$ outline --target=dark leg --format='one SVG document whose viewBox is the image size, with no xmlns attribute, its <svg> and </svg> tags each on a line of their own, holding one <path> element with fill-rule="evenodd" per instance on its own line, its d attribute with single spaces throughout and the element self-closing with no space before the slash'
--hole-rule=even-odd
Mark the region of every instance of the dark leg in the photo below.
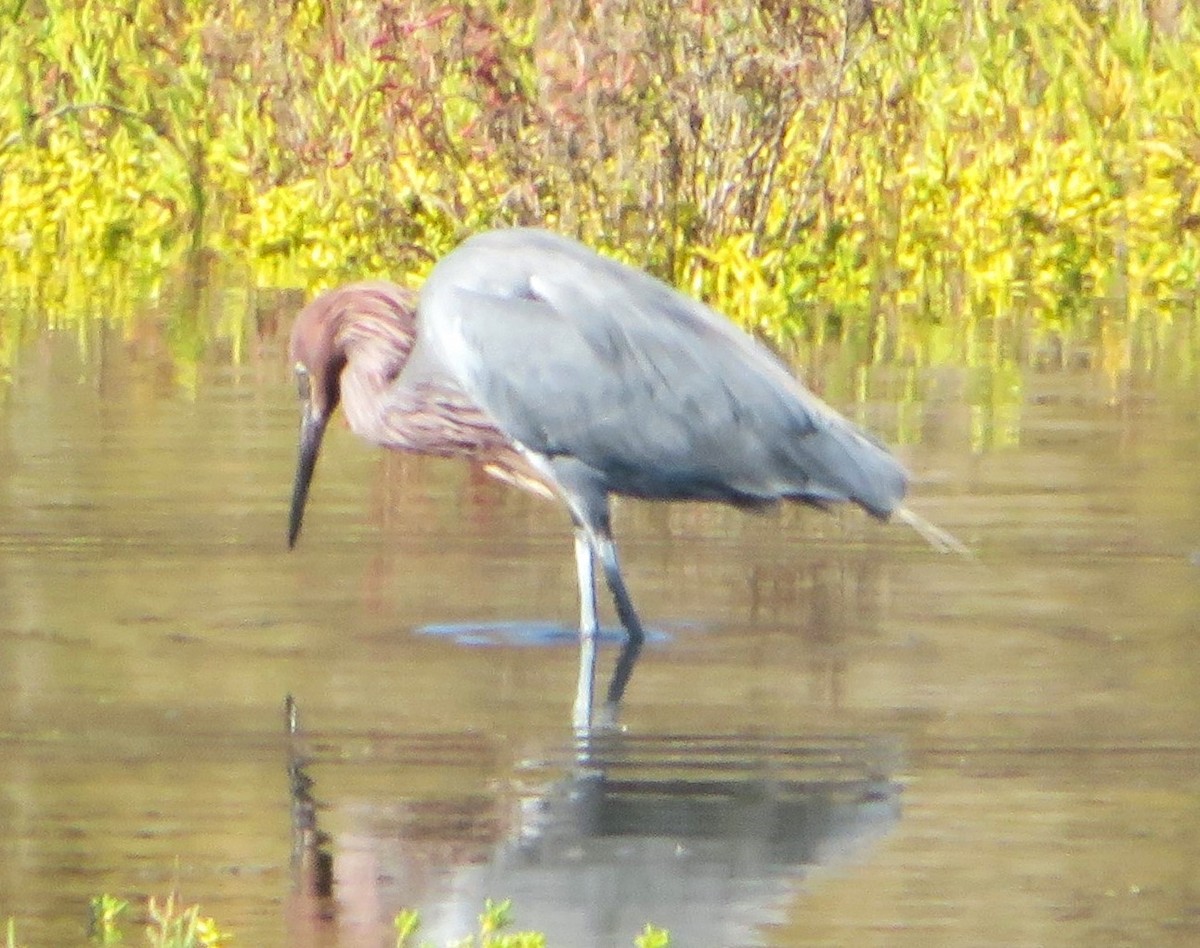
<svg viewBox="0 0 1200 948">
<path fill-rule="evenodd" d="M 602 725 L 614 724 L 618 705 L 634 668 L 644 640 L 644 632 L 623 581 L 611 535 L 609 504 L 605 487 L 594 470 L 571 458 L 556 458 L 550 461 L 531 455 L 534 461 L 549 464 L 569 509 L 576 528 L 576 560 L 581 602 L 581 640 L 580 673 L 573 719 L 577 730 L 590 729 L 597 625 L 594 574 L 595 560 L 599 561 L 613 597 L 618 617 L 627 633 L 608 690 Z"/>
<path fill-rule="evenodd" d="M 615 723 L 618 706 L 640 653 L 645 637 L 642 625 L 632 603 L 621 574 L 614 545 L 610 535 L 593 536 L 595 556 L 599 559 L 614 601 L 619 620 L 626 630 L 626 638 L 617 661 L 608 690 L 606 704 L 606 717 Z"/>
</svg>

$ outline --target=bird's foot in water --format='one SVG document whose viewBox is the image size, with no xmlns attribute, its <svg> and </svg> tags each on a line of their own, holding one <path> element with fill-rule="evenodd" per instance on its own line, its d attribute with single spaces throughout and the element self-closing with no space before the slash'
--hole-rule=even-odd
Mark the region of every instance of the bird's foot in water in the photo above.
<svg viewBox="0 0 1200 948">
<path fill-rule="evenodd" d="M 592 731 L 602 733 L 617 733 L 626 729 L 619 723 L 619 703 L 610 701 L 605 703 L 596 714 L 592 726 Z"/>
<path fill-rule="evenodd" d="M 607 702 L 593 714 L 590 723 L 586 716 L 582 716 L 576 713 L 574 717 L 574 729 L 577 740 L 585 742 L 594 737 L 616 734 L 622 732 L 626 729 L 619 721 L 619 703 Z"/>
</svg>

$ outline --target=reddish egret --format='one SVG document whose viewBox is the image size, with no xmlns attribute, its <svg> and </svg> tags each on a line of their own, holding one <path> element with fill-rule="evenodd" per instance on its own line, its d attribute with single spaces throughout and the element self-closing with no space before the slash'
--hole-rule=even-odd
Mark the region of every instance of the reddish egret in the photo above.
<svg viewBox="0 0 1200 948">
<path fill-rule="evenodd" d="M 606 715 L 614 716 L 644 639 L 643 628 L 623 581 L 611 532 L 609 498 L 613 494 L 659 500 L 711 500 L 757 510 L 788 499 L 820 507 L 852 501 L 877 519 L 903 519 L 939 549 L 962 549 L 954 538 L 899 505 L 906 490 L 906 471 L 884 448 L 803 388 L 770 353 L 722 316 L 647 274 L 602 256 L 573 240 L 535 229 L 489 231 L 469 239 L 435 266 L 419 295 L 382 281 L 351 284 L 321 295 L 300 312 L 290 338 L 303 412 L 288 545 L 297 539 L 323 432 L 332 412 L 341 404 L 352 430 L 365 440 L 393 449 L 475 459 L 497 478 L 564 503 L 573 521 L 580 604 L 580 664 L 573 719 L 576 729 L 590 728 L 598 625 L 594 565 L 598 559 L 626 634 L 607 694 Z"/>
</svg>

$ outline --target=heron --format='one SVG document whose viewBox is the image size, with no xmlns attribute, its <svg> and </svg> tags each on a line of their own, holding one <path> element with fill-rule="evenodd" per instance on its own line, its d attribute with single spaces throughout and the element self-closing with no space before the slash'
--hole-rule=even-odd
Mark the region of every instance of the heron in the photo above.
<svg viewBox="0 0 1200 948">
<path fill-rule="evenodd" d="M 339 404 L 354 434 L 389 449 L 473 460 L 496 478 L 563 504 L 572 519 L 579 600 L 579 668 L 571 722 L 578 731 L 591 729 L 598 631 L 596 564 L 600 566 L 625 635 L 608 687 L 602 720 L 612 724 L 646 636 L 622 574 L 612 531 L 610 500 L 613 495 L 660 501 L 716 501 L 755 511 L 791 501 L 822 508 L 855 503 L 875 519 L 906 521 L 939 550 L 964 550 L 955 538 L 902 505 L 909 479 L 904 468 L 884 446 L 808 391 L 769 350 L 716 311 L 648 274 L 545 229 L 515 228 L 482 232 L 465 240 L 435 264 L 418 293 L 384 281 L 350 283 L 321 294 L 299 312 L 291 332 L 290 353 L 298 383 L 302 419 L 288 533 L 289 549 L 297 542 L 324 430 Z"/>
</svg>

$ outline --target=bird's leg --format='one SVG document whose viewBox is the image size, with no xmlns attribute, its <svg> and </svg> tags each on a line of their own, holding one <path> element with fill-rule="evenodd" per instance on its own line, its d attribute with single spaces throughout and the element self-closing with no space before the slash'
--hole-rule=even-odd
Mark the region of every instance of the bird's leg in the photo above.
<svg viewBox="0 0 1200 948">
<path fill-rule="evenodd" d="M 601 726 L 614 726 L 619 703 L 637 660 L 645 637 L 642 626 L 623 581 L 611 532 L 608 497 L 603 484 L 597 481 L 593 472 L 575 462 L 558 462 L 553 471 L 570 509 L 575 528 L 576 553 L 581 605 L 580 669 L 573 723 L 577 730 L 587 732 L 591 726 L 598 623 L 594 575 L 595 561 L 599 560 L 614 600 L 617 615 L 626 632 L 626 638 L 619 655 L 608 690 Z"/>
<path fill-rule="evenodd" d="M 598 536 L 593 535 L 595 555 L 599 559 L 614 601 L 618 617 L 626 632 L 626 638 L 617 661 L 608 690 L 604 715 L 604 724 L 615 724 L 619 703 L 637 660 L 645 638 L 643 627 L 632 603 L 621 574 L 614 544 L 610 536 L 605 533 Z"/>
<path fill-rule="evenodd" d="M 595 586 L 594 559 L 586 528 L 579 526 L 575 532 L 575 552 L 580 602 L 580 622 L 579 631 L 580 643 L 577 691 L 573 712 L 573 724 L 577 734 L 588 731 L 591 725 L 598 628 L 597 603 Z"/>
</svg>

